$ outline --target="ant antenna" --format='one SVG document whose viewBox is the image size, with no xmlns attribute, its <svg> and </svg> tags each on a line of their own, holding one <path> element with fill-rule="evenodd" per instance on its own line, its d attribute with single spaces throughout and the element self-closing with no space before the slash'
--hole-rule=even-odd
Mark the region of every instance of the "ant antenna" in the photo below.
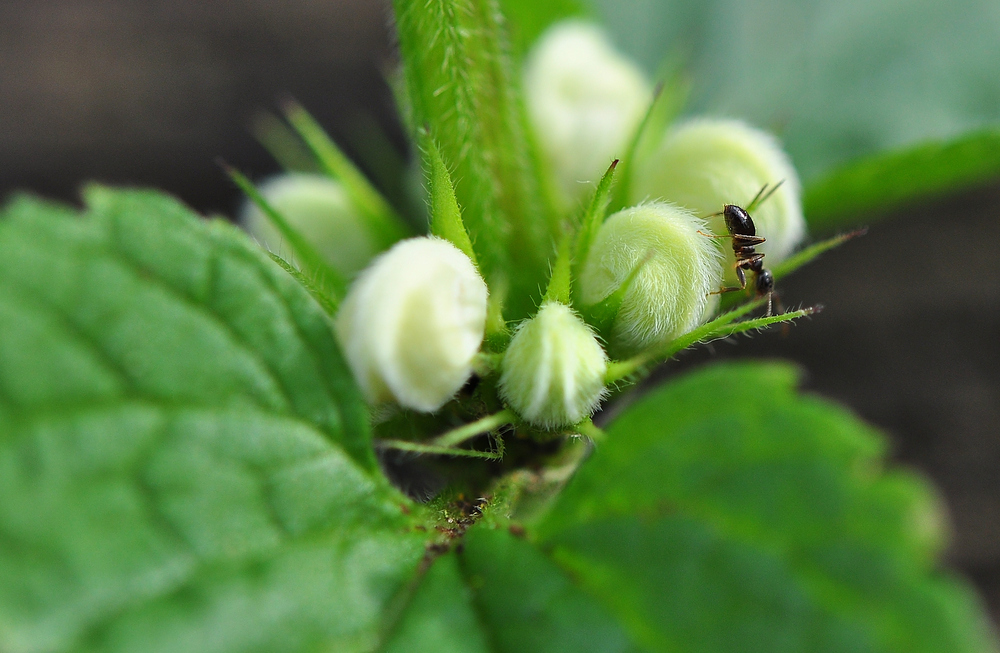
<svg viewBox="0 0 1000 653">
<path fill-rule="evenodd" d="M 774 185 L 768 190 L 769 184 L 765 183 L 748 205 L 745 208 L 746 212 L 749 213 L 755 210 L 758 206 L 762 204 L 774 194 L 786 180 L 782 179 Z"/>
</svg>

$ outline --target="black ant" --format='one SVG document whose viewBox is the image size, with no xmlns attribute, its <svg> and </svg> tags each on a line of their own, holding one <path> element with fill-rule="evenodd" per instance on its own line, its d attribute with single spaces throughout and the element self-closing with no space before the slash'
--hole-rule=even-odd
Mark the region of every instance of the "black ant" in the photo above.
<svg viewBox="0 0 1000 653">
<path fill-rule="evenodd" d="M 726 204 L 721 212 L 712 215 L 723 215 L 729 235 L 701 234 L 715 238 L 732 238 L 735 257 L 735 270 L 740 286 L 724 287 L 710 294 L 719 294 L 746 289 L 745 269 L 754 272 L 754 289 L 757 297 L 766 296 L 768 301 L 766 316 L 772 316 L 772 296 L 775 296 L 773 274 L 763 266 L 764 253 L 755 252 L 755 247 L 766 241 L 765 237 L 756 235 L 756 228 L 749 213 L 769 198 L 782 185 L 783 179 L 768 190 L 768 184 L 764 185 L 745 209 L 735 204 Z"/>
</svg>

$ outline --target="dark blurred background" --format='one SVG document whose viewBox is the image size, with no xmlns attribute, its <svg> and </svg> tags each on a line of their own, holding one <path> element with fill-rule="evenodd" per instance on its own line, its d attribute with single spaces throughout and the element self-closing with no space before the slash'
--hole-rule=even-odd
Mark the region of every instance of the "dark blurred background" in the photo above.
<svg viewBox="0 0 1000 653">
<path fill-rule="evenodd" d="M 219 157 L 258 178 L 278 169 L 247 128 L 255 114 L 288 94 L 302 102 L 350 152 L 363 117 L 374 118 L 393 139 L 401 138 L 384 74 L 391 52 L 386 6 L 370 0 L 245 0 L 241 1 L 93 0 L 35 2 L 10 0 L 0 3 L 0 197 L 21 188 L 73 202 L 82 181 L 153 185 L 176 194 L 200 211 L 234 214 L 240 197 L 214 162 Z M 955 529 L 949 559 L 981 587 L 995 617 L 1000 617 L 1000 224 L 1000 184 L 901 208 L 889 215 L 869 216 L 871 233 L 830 254 L 779 285 L 785 305 L 824 303 L 825 312 L 795 326 L 784 337 L 779 329 L 685 354 L 666 374 L 712 357 L 757 356 L 791 358 L 805 367 L 808 389 L 845 403 L 890 436 L 895 460 L 925 471 L 941 489 Z M 804 142 L 811 128 L 805 121 L 796 134 Z M 725 93 L 726 77 L 715 75 L 719 93 Z"/>
</svg>

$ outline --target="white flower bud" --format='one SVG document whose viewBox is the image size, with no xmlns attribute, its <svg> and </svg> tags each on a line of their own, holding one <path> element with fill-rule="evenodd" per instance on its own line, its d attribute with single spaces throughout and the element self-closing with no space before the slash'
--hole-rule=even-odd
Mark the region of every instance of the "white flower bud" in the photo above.
<svg viewBox="0 0 1000 653">
<path fill-rule="evenodd" d="M 288 173 L 273 178 L 263 183 L 259 189 L 264 198 L 337 270 L 349 278 L 365 266 L 378 251 L 362 217 L 339 182 L 322 175 L 299 173 Z M 280 255 L 286 255 L 288 248 L 281 235 L 259 208 L 249 201 L 243 212 L 241 223 L 267 249 Z"/>
<path fill-rule="evenodd" d="M 471 375 L 473 359 L 479 350 L 484 334 L 487 306 L 487 287 L 470 259 L 453 245 L 438 238 L 421 237 L 401 241 L 373 261 L 353 283 L 337 315 L 336 324 L 338 338 L 354 376 L 369 402 L 374 403 L 393 400 L 405 407 L 428 412 L 437 410 L 457 392 Z"/>
<path fill-rule="evenodd" d="M 590 249 L 579 279 L 580 298 L 585 306 L 598 304 L 620 288 L 637 266 L 641 266 L 626 291 L 612 325 L 611 344 L 617 354 L 629 355 L 655 345 L 667 342 L 697 326 L 705 315 L 710 293 L 718 289 L 721 278 L 721 256 L 713 240 L 696 232 L 706 228 L 705 222 L 684 209 L 661 202 L 652 202 L 623 210 L 609 217 L 601 227 Z"/>
<path fill-rule="evenodd" d="M 614 158 L 622 156 L 632 135 L 652 101 L 652 91 L 641 71 L 630 61 L 614 50 L 603 31 L 596 26 L 578 21 L 567 21 L 556 25 L 545 32 L 529 54 L 524 75 L 524 88 L 526 107 L 541 149 L 552 167 L 564 201 L 569 205 L 592 191 L 592 182 L 598 181 Z"/>
<path fill-rule="evenodd" d="M 757 234 L 767 239 L 756 250 L 767 255 L 766 265 L 773 265 L 786 257 L 804 239 L 805 227 L 800 198 L 800 184 L 796 171 L 776 140 L 769 134 L 734 120 L 695 119 L 677 127 L 666 134 L 658 149 L 637 165 L 631 191 L 633 201 L 660 199 L 678 204 L 703 217 L 720 212 L 726 203 L 746 207 L 765 184 L 772 185 L 783 182 L 776 192 L 751 212 Z M 722 235 L 728 234 L 723 217 L 717 214 L 710 219 L 711 232 Z M 735 285 L 732 247 L 722 241 L 729 260 L 726 285 Z"/>
<path fill-rule="evenodd" d="M 558 302 L 545 302 L 535 316 L 521 323 L 504 356 L 500 387 L 500 397 L 524 419 L 533 425 L 545 428 L 555 428 L 574 424 L 593 414 L 605 393 L 604 379 L 607 369 L 607 356 L 588 325 L 567 306 Z"/>
</svg>

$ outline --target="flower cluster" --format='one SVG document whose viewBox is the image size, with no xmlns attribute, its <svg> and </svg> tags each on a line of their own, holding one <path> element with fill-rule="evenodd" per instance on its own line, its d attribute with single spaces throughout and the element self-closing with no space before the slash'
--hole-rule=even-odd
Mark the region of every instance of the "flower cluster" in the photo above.
<svg viewBox="0 0 1000 653">
<path fill-rule="evenodd" d="M 626 156 L 654 99 L 651 84 L 634 64 L 616 52 L 597 26 L 569 21 L 549 29 L 527 57 L 523 77 L 526 111 L 561 210 L 572 227 L 552 266 L 551 284 L 535 313 L 509 329 L 501 320 L 491 339 L 488 312 L 500 305 L 502 290 L 495 287 L 493 299 L 474 259 L 457 205 L 451 205 L 461 238 L 418 237 L 404 240 L 377 256 L 362 217 L 335 182 L 300 174 L 264 186 L 262 192 L 346 278 L 356 275 L 336 318 L 336 331 L 348 362 L 363 393 L 372 405 L 389 402 L 414 411 L 435 412 L 453 398 L 478 368 L 482 375 L 499 374 L 492 382 L 498 400 L 523 422 L 543 431 L 571 427 L 590 417 L 606 394 L 610 356 L 620 360 L 657 351 L 710 318 L 717 309 L 719 288 L 737 283 L 733 249 L 721 210 L 727 204 L 746 206 L 765 185 L 776 190 L 752 210 L 757 230 L 767 238 L 759 247 L 772 265 L 788 255 L 805 235 L 796 172 L 773 137 L 740 121 L 698 118 L 665 129 L 628 162 L 632 178 L 622 209 L 587 226 L 571 216 L 584 203 L 614 158 Z M 274 232 L 265 230 L 260 214 L 250 211 L 247 224 L 269 248 L 279 242 Z M 439 196 L 453 203 L 454 193 Z"/>
</svg>

